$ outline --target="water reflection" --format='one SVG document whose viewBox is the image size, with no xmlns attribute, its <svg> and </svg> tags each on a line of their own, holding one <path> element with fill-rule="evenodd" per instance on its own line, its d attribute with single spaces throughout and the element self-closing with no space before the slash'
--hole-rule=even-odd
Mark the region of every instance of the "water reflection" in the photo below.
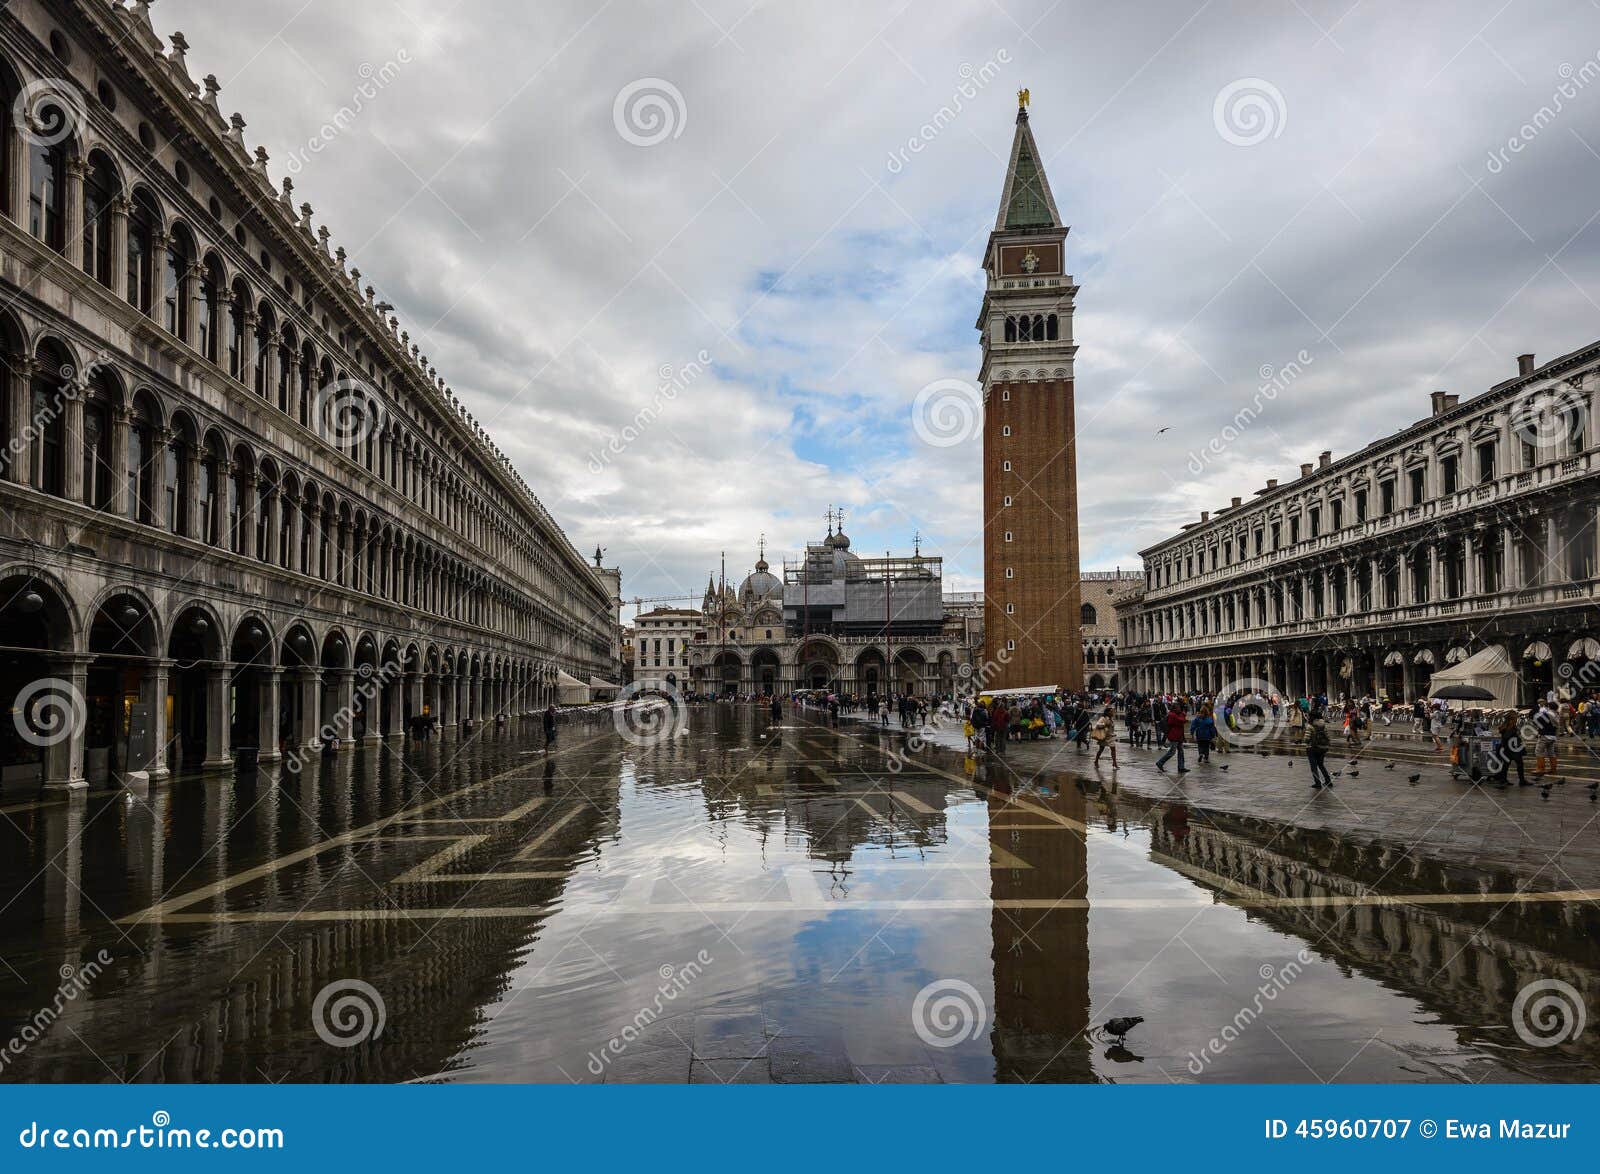
<svg viewBox="0 0 1600 1174">
<path fill-rule="evenodd" d="M 0 1043 L 55 1004 L 63 972 L 108 951 L 114 961 L 0 1068 L 9 1080 L 952 1080 L 991 1081 L 1596 1078 L 1594 1033 L 1550 1050 L 1529 1047 L 1511 1030 L 1510 1005 L 1528 980 L 1559 977 L 1600 1009 L 1593 905 L 1476 899 L 1515 891 L 1507 878 L 1463 874 L 1402 852 L 1178 805 L 1152 804 L 1068 773 L 1030 780 L 931 750 L 890 769 L 897 733 L 701 708 L 688 735 L 639 748 L 600 728 L 579 732 L 554 760 L 533 752 L 539 736 L 491 729 L 476 743 L 367 749 L 231 779 L 183 779 L 143 797 L 0 801 L 0 954 L 11 969 L 0 989 Z M 384 1032 L 344 1047 L 319 1030 L 313 1007 L 330 982 L 367 982 L 384 1003 Z M 934 988 L 978 993 L 967 1022 L 917 1022 L 918 994 Z M 1144 1020 L 1121 1037 L 1104 1027 L 1120 1015 Z M 1261 996 L 1266 966 L 1282 989 Z"/>
</svg>

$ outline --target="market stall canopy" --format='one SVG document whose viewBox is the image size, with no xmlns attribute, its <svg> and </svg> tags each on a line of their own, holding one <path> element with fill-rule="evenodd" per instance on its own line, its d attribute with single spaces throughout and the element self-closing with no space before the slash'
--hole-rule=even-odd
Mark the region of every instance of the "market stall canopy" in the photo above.
<svg viewBox="0 0 1600 1174">
<path fill-rule="evenodd" d="M 590 687 L 580 680 L 563 671 L 558 671 L 558 702 L 562 705 L 587 704 L 592 700 Z"/>
<path fill-rule="evenodd" d="M 1023 696 L 1054 695 L 1060 691 L 1060 687 L 1056 685 L 1041 685 L 1037 686 L 982 691 L 981 696 L 996 698 Z"/>
<path fill-rule="evenodd" d="M 1443 690 L 1453 686 L 1466 685 L 1477 686 L 1491 695 L 1485 702 L 1500 708 L 1516 708 L 1518 695 L 1518 674 L 1506 650 L 1499 646 L 1490 646 L 1455 664 L 1433 673 L 1430 682 L 1430 697 L 1440 697 Z"/>
<path fill-rule="evenodd" d="M 1574 642 L 1569 649 L 1567 659 L 1574 661 L 1582 660 L 1589 661 L 1600 660 L 1600 642 L 1592 638 L 1583 638 Z"/>
</svg>

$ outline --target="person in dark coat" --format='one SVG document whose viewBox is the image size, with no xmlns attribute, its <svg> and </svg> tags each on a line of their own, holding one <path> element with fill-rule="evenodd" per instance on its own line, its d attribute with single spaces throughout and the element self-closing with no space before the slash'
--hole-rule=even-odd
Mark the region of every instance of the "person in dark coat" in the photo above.
<svg viewBox="0 0 1600 1174">
<path fill-rule="evenodd" d="M 543 714 L 543 728 L 546 741 L 546 751 L 554 750 L 556 739 L 556 707 L 551 703 Z"/>
</svg>

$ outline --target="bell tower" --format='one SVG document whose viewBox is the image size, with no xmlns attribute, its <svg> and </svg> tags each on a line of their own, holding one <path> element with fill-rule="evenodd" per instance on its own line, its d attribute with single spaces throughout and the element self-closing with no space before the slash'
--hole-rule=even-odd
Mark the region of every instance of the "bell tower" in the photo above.
<svg viewBox="0 0 1600 1174">
<path fill-rule="evenodd" d="M 1066 227 L 1054 201 L 1029 124 L 1027 90 L 1022 90 L 997 218 L 985 253 L 986 290 L 978 322 L 983 350 L 979 381 L 983 397 L 985 652 L 992 669 L 988 687 L 1059 686 L 1072 690 L 1083 689 L 1075 437 L 1072 315 L 1077 287 L 1065 269 Z"/>
</svg>

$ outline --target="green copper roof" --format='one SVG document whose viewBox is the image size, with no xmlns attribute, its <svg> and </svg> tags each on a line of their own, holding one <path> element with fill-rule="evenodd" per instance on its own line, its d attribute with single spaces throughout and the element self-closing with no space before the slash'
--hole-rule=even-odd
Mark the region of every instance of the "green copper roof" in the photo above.
<svg viewBox="0 0 1600 1174">
<path fill-rule="evenodd" d="M 1010 200 L 1006 209 L 1003 228 L 1049 227 L 1054 224 L 1054 218 L 1044 192 L 1042 176 L 1028 142 L 1024 139 L 1019 144 Z"/>
</svg>

